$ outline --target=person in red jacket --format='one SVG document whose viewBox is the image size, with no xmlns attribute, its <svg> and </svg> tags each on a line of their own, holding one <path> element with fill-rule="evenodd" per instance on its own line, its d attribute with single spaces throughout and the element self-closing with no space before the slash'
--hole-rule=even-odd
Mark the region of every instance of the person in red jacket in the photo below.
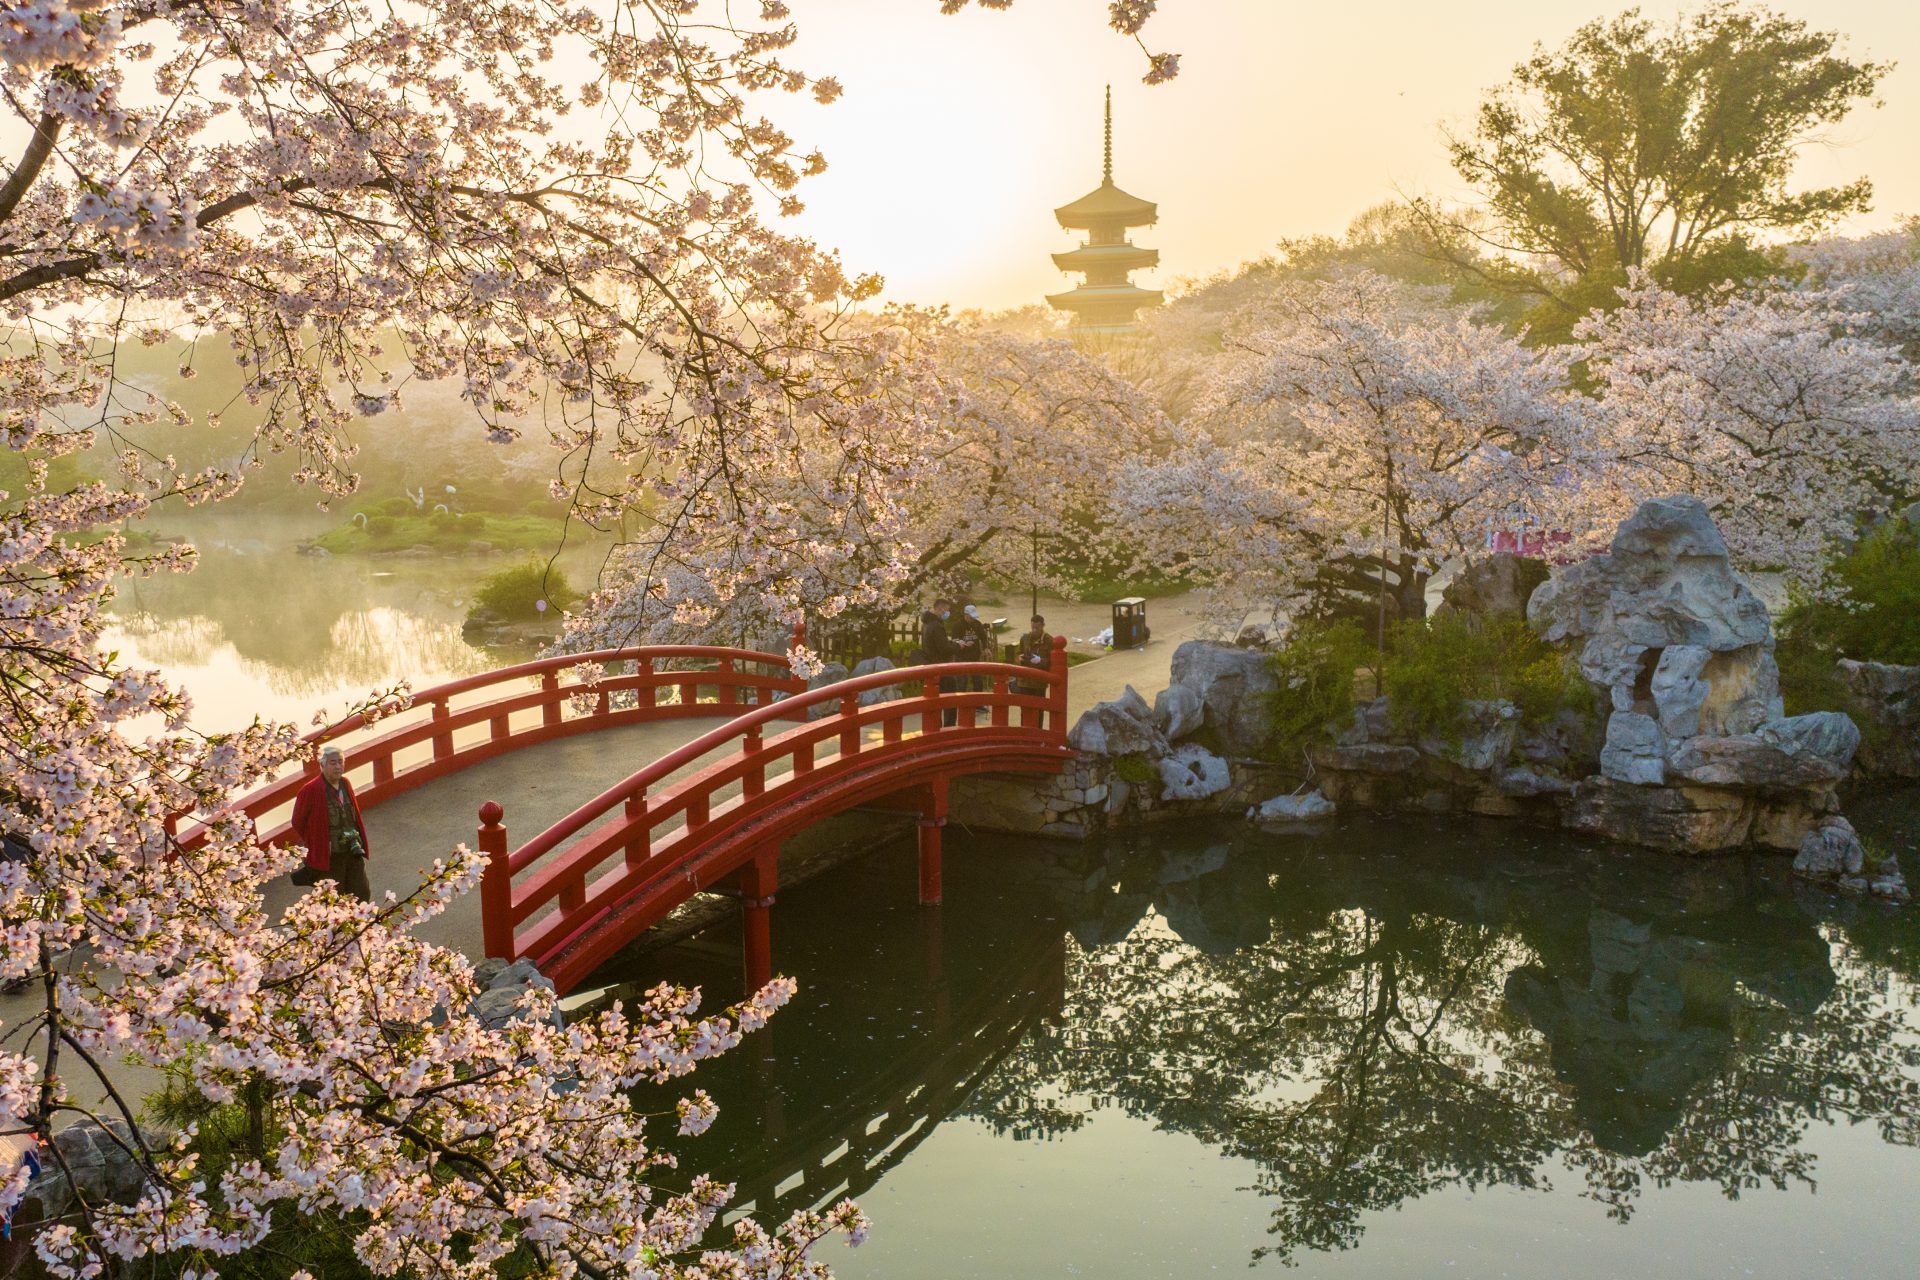
<svg viewBox="0 0 1920 1280">
<path fill-rule="evenodd" d="M 338 748 L 326 747 L 319 756 L 320 773 L 297 792 L 291 822 L 293 832 L 306 849 L 306 866 L 293 874 L 295 883 L 308 885 L 326 877 L 336 880 L 342 892 L 366 902 L 372 899 L 367 869 L 368 843 L 358 801 L 345 777 L 344 760 Z"/>
</svg>

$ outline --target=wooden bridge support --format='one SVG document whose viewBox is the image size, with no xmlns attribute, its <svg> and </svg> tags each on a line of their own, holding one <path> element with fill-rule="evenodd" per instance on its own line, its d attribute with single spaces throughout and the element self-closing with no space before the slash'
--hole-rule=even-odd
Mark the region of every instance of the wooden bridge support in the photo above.
<svg viewBox="0 0 1920 1280">
<path fill-rule="evenodd" d="M 918 900 L 922 906 L 939 905 L 943 898 L 942 872 L 943 832 L 948 810 L 948 780 L 943 777 L 928 785 L 924 790 L 918 823 L 918 863 L 919 877 Z"/>
<path fill-rule="evenodd" d="M 737 883 L 741 892 L 743 969 L 746 989 L 749 994 L 757 991 L 771 981 L 773 970 L 771 939 L 771 907 L 775 904 L 778 846 L 774 845 L 758 852 L 737 874 Z"/>
</svg>

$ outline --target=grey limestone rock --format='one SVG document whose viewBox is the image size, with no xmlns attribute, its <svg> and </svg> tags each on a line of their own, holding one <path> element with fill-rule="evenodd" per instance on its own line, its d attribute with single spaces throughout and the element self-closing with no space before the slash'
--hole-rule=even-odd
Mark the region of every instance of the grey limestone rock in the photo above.
<svg viewBox="0 0 1920 1280">
<path fill-rule="evenodd" d="M 1278 796 L 1250 809 L 1248 819 L 1264 826 L 1277 825 L 1288 825 L 1330 818 L 1336 813 L 1336 804 L 1317 790 L 1303 795 L 1288 795 Z"/>
<path fill-rule="evenodd" d="M 1143 699 L 1129 686 L 1120 698 L 1097 704 L 1082 714 L 1069 733 L 1068 742 L 1075 750 L 1110 756 L 1138 754 L 1164 755 L 1168 748 L 1166 739 L 1152 722 L 1152 712 Z"/>
<path fill-rule="evenodd" d="M 1700 733 L 1701 713 L 1712 687 L 1700 676 L 1714 656 L 1712 651 L 1701 645 L 1674 645 L 1664 649 L 1651 676 L 1650 691 L 1662 730 L 1670 738 L 1686 738 Z"/>
<path fill-rule="evenodd" d="M 1509 701 L 1476 701 L 1466 703 L 1467 726 L 1457 738 L 1428 737 L 1421 740 L 1420 749 L 1427 754 L 1450 762 L 1470 771 L 1479 772 L 1496 768 L 1507 760 L 1517 742 L 1519 710 Z"/>
<path fill-rule="evenodd" d="M 1222 749 L 1230 756 L 1255 755 L 1271 735 L 1271 719 L 1265 702 L 1277 684 L 1262 652 L 1208 641 L 1191 640 L 1177 647 L 1171 662 L 1172 683 L 1188 687 L 1202 703 L 1204 724 L 1213 730 Z"/>
<path fill-rule="evenodd" d="M 1153 721 L 1169 741 L 1177 741 L 1199 730 L 1203 726 L 1205 708 L 1198 694 L 1186 685 L 1174 684 L 1163 690 L 1156 697 L 1153 709 Z"/>
<path fill-rule="evenodd" d="M 852 670 L 852 679 L 894 670 L 894 664 L 889 658 L 879 656 L 862 659 Z M 900 697 L 898 686 L 891 685 L 866 691 L 858 695 L 859 706 L 869 706 Z"/>
<path fill-rule="evenodd" d="M 1611 780 L 1635 785 L 1658 786 L 1665 782 L 1666 737 L 1653 717 L 1630 711 L 1616 711 L 1608 721 L 1606 742 L 1600 757 L 1602 776 Z"/>
<path fill-rule="evenodd" d="M 836 661 L 826 663 L 808 682 L 809 691 L 821 689 L 846 680 L 849 675 L 847 667 Z M 840 704 L 832 700 L 824 700 L 808 708 L 808 719 L 816 720 L 838 713 Z"/>
<path fill-rule="evenodd" d="M 1846 713 L 1835 711 L 1821 711 L 1773 720 L 1760 726 L 1755 733 L 1759 738 L 1795 756 L 1815 758 L 1829 767 L 1836 778 L 1846 776 L 1861 741 L 1860 730 Z"/>
<path fill-rule="evenodd" d="M 1614 709 L 1658 716 L 1667 735 L 1743 733 L 1781 714 L 1769 618 L 1763 602 L 1732 572 L 1722 540 L 1704 504 L 1689 496 L 1644 502 L 1617 530 L 1610 552 L 1570 566 L 1536 590 L 1528 604 L 1528 617 L 1550 641 L 1581 640 L 1580 667 L 1588 679 L 1612 695 Z M 1677 647 L 1684 650 L 1669 662 L 1666 652 Z"/>
<path fill-rule="evenodd" d="M 1857 721 L 1874 729 L 1857 753 L 1860 770 L 1870 776 L 1920 778 L 1920 666 L 1897 665 L 1842 659 L 1839 664 L 1840 676 L 1848 691 L 1848 707 Z"/>
<path fill-rule="evenodd" d="M 1795 874 L 1816 881 L 1834 883 L 1860 874 L 1864 866 L 1865 851 L 1852 825 L 1843 817 L 1834 815 L 1822 819 L 1805 835 L 1793 864 Z"/>
<path fill-rule="evenodd" d="M 1672 781 L 1756 791 L 1778 790 L 1834 781 L 1840 775 L 1819 758 L 1788 751 L 1753 734 L 1727 737 L 1697 736 L 1675 745 L 1667 760 L 1667 774 Z"/>
<path fill-rule="evenodd" d="M 1226 790 L 1231 784 L 1231 772 L 1225 760 L 1195 744 L 1185 744 L 1174 749 L 1158 762 L 1163 799 L 1178 800 L 1202 799 Z"/>
</svg>

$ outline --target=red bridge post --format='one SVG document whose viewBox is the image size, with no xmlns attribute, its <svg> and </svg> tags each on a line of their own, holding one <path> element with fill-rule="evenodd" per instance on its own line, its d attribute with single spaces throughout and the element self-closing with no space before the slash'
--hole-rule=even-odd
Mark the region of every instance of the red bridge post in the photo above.
<svg viewBox="0 0 1920 1280">
<path fill-rule="evenodd" d="M 770 982 L 773 975 L 771 947 L 770 910 L 776 899 L 778 845 L 760 851 L 740 870 L 738 882 L 742 893 L 742 941 L 745 984 L 748 994 L 756 992 Z"/>
<path fill-rule="evenodd" d="M 941 777 L 928 785 L 918 824 L 918 869 L 919 873 L 918 902 L 924 906 L 939 905 L 943 899 L 942 869 L 943 831 L 948 809 L 948 778 Z"/>
<path fill-rule="evenodd" d="M 483 947 L 486 957 L 513 960 L 513 923 L 511 917 L 512 880 L 509 860 L 506 830 L 502 824 L 503 810 L 499 804 L 489 801 L 480 806 L 477 845 L 487 858 L 481 885 Z"/>
</svg>

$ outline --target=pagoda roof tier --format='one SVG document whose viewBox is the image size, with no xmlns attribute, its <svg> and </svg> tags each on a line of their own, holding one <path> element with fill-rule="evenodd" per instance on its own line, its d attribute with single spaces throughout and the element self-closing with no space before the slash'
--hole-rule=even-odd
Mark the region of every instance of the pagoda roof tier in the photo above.
<svg viewBox="0 0 1920 1280">
<path fill-rule="evenodd" d="M 1160 305 L 1164 300 L 1164 294 L 1158 290 L 1143 289 L 1133 285 L 1115 286 L 1082 286 L 1065 293 L 1047 295 L 1048 303 L 1057 309 L 1074 310 L 1110 305 L 1140 307 Z"/>
<path fill-rule="evenodd" d="M 1157 204 L 1131 195 L 1120 189 L 1108 178 L 1100 187 L 1087 195 L 1055 210 L 1056 219 L 1064 228 L 1090 230 L 1098 226 L 1128 227 L 1149 225 L 1157 222 Z"/>
<path fill-rule="evenodd" d="M 1070 251 L 1051 254 L 1052 260 L 1060 270 L 1082 272 L 1104 268 L 1116 268 L 1126 270 L 1149 268 L 1157 265 L 1159 258 L 1158 250 L 1123 243 L 1110 245 L 1084 245 Z"/>
</svg>

